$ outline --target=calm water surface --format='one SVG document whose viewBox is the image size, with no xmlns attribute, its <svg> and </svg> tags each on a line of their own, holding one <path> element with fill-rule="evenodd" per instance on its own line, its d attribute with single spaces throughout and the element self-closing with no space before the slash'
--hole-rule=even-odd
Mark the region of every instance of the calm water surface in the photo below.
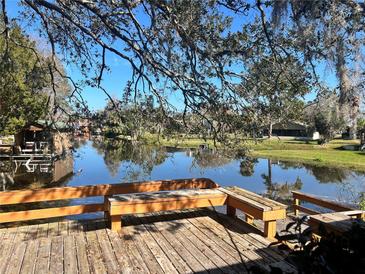
<svg viewBox="0 0 365 274">
<path fill-rule="evenodd" d="M 67 181 L 67 185 L 74 186 L 97 184 L 126 182 L 144 180 L 175 179 L 181 178 L 206 177 L 211 179 L 223 186 L 235 185 L 252 191 L 279 199 L 284 199 L 289 195 L 291 190 L 298 190 L 337 200 L 351 202 L 357 201 L 359 193 L 365 191 L 365 174 L 345 169 L 322 167 L 264 159 L 255 159 L 237 158 L 218 152 L 181 151 L 167 148 L 157 148 L 141 146 L 133 146 L 121 143 L 109 145 L 88 141 L 78 148 L 74 158 L 74 166 L 75 174 Z"/>
<path fill-rule="evenodd" d="M 190 150 L 179 150 L 168 148 L 149 147 L 141 145 L 135 146 L 124 142 L 93 140 L 95 141 L 83 141 L 76 146 L 73 156 L 74 160 L 74 174 L 61 183 L 50 185 L 77 186 L 128 182 L 135 181 L 203 177 L 209 178 L 223 186 L 230 186 L 235 185 L 280 201 L 287 201 L 291 196 L 291 190 L 297 190 L 333 199 L 352 203 L 357 202 L 361 192 L 365 192 L 365 174 L 345 169 L 322 167 L 264 159 L 254 159 L 239 157 L 233 153 Z M 100 202 L 102 197 L 92 197 L 84 200 L 72 200 L 71 204 Z"/>
</svg>

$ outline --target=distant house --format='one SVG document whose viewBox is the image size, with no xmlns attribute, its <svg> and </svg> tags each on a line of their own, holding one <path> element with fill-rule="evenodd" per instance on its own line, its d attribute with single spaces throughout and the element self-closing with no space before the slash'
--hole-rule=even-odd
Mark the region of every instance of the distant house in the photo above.
<svg viewBox="0 0 365 274">
<path fill-rule="evenodd" d="M 90 135 L 90 121 L 87 119 L 81 119 L 77 121 L 76 121 L 74 125 L 75 133 L 75 135 L 89 137 Z"/>
<path fill-rule="evenodd" d="M 286 122 L 282 122 L 273 124 L 272 129 L 272 135 L 274 136 L 289 137 L 295 137 L 296 139 L 309 140 L 318 140 L 320 137 L 319 133 L 310 129 L 308 126 L 299 122 L 290 121 Z"/>
</svg>

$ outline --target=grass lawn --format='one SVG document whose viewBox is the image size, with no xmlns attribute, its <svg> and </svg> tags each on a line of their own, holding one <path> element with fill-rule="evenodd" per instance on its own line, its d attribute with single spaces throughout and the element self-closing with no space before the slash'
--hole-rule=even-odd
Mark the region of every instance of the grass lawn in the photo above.
<svg viewBox="0 0 365 274">
<path fill-rule="evenodd" d="M 307 143 L 302 141 L 288 140 L 266 140 L 262 141 L 257 144 L 251 144 L 250 146 L 252 155 L 258 157 L 266 157 L 292 161 L 309 163 L 320 166 L 329 166 L 344 167 L 358 170 L 365 171 L 365 152 L 341 150 L 341 147 L 345 145 L 358 145 L 359 141 L 347 140 L 336 140 L 331 141 L 329 144 L 322 146 L 315 143 L 317 142 L 311 142 Z"/>
<path fill-rule="evenodd" d="M 320 166 L 328 166 L 349 168 L 361 171 L 365 171 L 365 152 L 341 150 L 341 147 L 347 145 L 359 145 L 359 140 L 346 140 L 336 139 L 325 145 L 318 145 L 316 141 L 307 142 L 290 139 L 276 139 L 268 140 L 266 139 L 255 142 L 252 140 L 245 140 L 241 146 L 249 147 L 251 156 L 280 159 L 291 161 L 308 163 Z M 160 138 L 160 142 L 157 141 L 157 136 L 150 134 L 145 136 L 144 141 L 148 144 L 177 147 L 182 148 L 193 147 L 197 147 L 201 144 L 206 143 L 211 147 L 215 145 L 212 140 L 205 140 L 198 138 L 187 137 L 183 138 Z M 220 147 L 221 143 L 216 145 Z"/>
<path fill-rule="evenodd" d="M 167 138 L 161 137 L 160 137 L 159 141 L 156 134 L 152 134 L 146 133 L 143 138 L 143 142 L 146 144 L 165 146 L 169 146 L 179 148 L 195 148 L 199 147 L 199 145 L 203 144 L 207 144 L 211 147 L 215 146 L 213 140 L 206 140 L 206 141 L 200 138 L 190 136 L 181 138 L 179 137 L 165 137 Z M 219 148 L 219 146 L 221 145 L 217 144 Z"/>
</svg>

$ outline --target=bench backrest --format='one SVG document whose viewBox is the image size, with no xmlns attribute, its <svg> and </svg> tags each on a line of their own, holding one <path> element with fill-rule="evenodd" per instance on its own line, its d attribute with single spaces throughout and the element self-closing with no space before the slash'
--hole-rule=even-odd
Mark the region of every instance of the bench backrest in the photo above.
<svg viewBox="0 0 365 274">
<path fill-rule="evenodd" d="M 91 204 L 68 206 L 34 209 L 30 209 L 33 206 L 28 206 L 30 210 L 14 211 L 9 212 L 10 208 L 4 208 L 3 205 L 20 205 L 37 202 L 46 202 L 59 201 L 60 204 L 68 204 L 68 199 L 76 199 L 97 196 L 108 196 L 116 194 L 161 191 L 166 190 L 189 189 L 196 189 L 215 188 L 219 187 L 216 183 L 209 179 L 205 178 L 195 178 L 193 179 L 167 180 L 114 184 L 108 184 L 88 186 L 52 188 L 35 190 L 9 191 L 0 193 L 0 210 L 3 211 L 0 215 L 0 223 L 4 223 L 20 221 L 68 216 L 101 211 L 105 210 L 104 203 Z"/>
</svg>

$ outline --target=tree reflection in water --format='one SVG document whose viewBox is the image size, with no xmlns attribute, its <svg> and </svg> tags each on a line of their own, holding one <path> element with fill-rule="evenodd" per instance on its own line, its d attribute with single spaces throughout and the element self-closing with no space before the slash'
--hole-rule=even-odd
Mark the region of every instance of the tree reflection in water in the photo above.
<svg viewBox="0 0 365 274">
<path fill-rule="evenodd" d="M 231 162 L 232 161 L 232 157 L 225 151 L 220 151 L 213 149 L 198 149 L 193 151 L 192 151 L 191 155 L 193 158 L 191 166 L 191 168 L 197 168 L 197 167 L 201 169 L 214 168 L 223 166 Z"/>
<path fill-rule="evenodd" d="M 281 161 L 277 164 L 283 169 L 291 169 L 295 168 L 302 169 L 303 167 L 307 170 L 321 183 L 332 183 L 336 182 L 341 183 L 345 181 L 349 178 L 353 172 L 352 170 L 342 168 L 334 167 L 322 166 L 310 165 L 310 164 L 290 162 Z"/>
<path fill-rule="evenodd" d="M 168 157 L 167 149 L 143 145 L 141 145 L 128 141 L 112 139 L 103 139 L 95 139 L 92 146 L 98 151 L 98 154 L 102 155 L 109 172 L 113 176 L 117 175 L 119 169 L 122 164 L 125 169 L 126 167 L 126 174 L 122 181 L 129 181 L 144 180 L 149 177 L 154 167 L 163 163 Z"/>
<path fill-rule="evenodd" d="M 301 190 L 303 184 L 300 178 L 298 176 L 296 180 L 296 181 L 292 183 L 286 182 L 283 183 L 273 182 L 272 177 L 272 161 L 271 159 L 267 159 L 267 164 L 268 170 L 267 174 L 262 174 L 263 182 L 266 187 L 266 191 L 265 195 L 270 198 L 278 201 L 282 201 L 283 203 L 287 203 L 291 201 L 292 199 L 292 193 L 290 192 L 294 191 Z"/>
<path fill-rule="evenodd" d="M 296 190 L 301 190 L 303 184 L 301 178 L 297 177 L 296 181 L 292 183 L 285 182 L 285 183 L 272 182 L 272 165 L 274 164 L 280 166 L 280 168 L 284 170 L 301 169 L 305 168 L 305 170 L 311 174 L 320 184 L 327 183 L 332 184 L 334 183 L 338 185 L 336 196 L 336 200 L 354 204 L 358 204 L 360 199 L 362 186 L 354 183 L 351 178 L 355 178 L 357 176 L 364 176 L 365 172 L 354 171 L 347 169 L 335 167 L 319 166 L 294 162 L 278 161 L 273 162 L 271 159 L 267 159 L 267 167 L 268 171 L 267 174 L 262 174 L 263 181 L 267 189 L 267 195 L 271 198 L 279 200 L 287 201 L 291 199 L 291 191 Z"/>
<path fill-rule="evenodd" d="M 253 175 L 254 173 L 255 168 L 255 164 L 258 163 L 258 159 L 256 158 L 249 157 L 245 157 L 241 160 L 240 165 L 240 173 L 242 176 L 249 177 Z"/>
</svg>

